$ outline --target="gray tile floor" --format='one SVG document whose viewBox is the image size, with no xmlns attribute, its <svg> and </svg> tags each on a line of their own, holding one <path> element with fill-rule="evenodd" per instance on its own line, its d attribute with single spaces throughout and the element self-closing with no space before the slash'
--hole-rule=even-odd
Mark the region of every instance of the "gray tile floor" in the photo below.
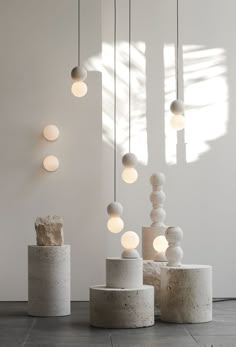
<svg viewBox="0 0 236 347">
<path fill-rule="evenodd" d="M 236 301 L 229 301 L 225 302 L 214 303 L 213 316 L 214 320 L 210 323 L 204 324 L 185 325 L 167 324 L 161 322 L 157 320 L 155 326 L 148 328 L 141 329 L 113 330 L 97 329 L 89 326 L 89 304 L 86 302 L 72 302 L 72 316 L 54 318 L 35 318 L 26 316 L 26 303 L 20 302 L 0 302 L 0 347 L 33 346 L 52 347 L 56 346 L 61 347 L 86 347 L 90 346 L 99 347 L 106 347 L 110 346 L 117 347 L 193 347 L 197 346 L 208 347 L 236 347 Z"/>
</svg>

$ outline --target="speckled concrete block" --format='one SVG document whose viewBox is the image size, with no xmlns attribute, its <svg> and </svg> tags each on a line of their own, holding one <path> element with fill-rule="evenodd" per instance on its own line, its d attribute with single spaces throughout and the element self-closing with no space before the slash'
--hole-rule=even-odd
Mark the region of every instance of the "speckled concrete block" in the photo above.
<svg viewBox="0 0 236 347">
<path fill-rule="evenodd" d="M 156 315 L 159 311 L 160 297 L 160 285 L 161 267 L 165 266 L 168 262 L 158 262 L 150 260 L 144 260 L 143 263 L 143 283 L 147 285 L 151 285 L 154 286 L 155 300 L 155 313 Z"/>
<path fill-rule="evenodd" d="M 90 288 L 90 324 L 93 326 L 103 328 L 137 328 L 146 327 L 154 325 L 154 286 L 143 286 L 142 288 L 130 289 L 121 289 L 107 288 L 104 286 L 96 286 Z"/>
<path fill-rule="evenodd" d="M 106 286 L 109 288 L 127 288 L 125 289 L 134 288 L 139 288 L 143 286 L 143 262 L 142 258 L 129 259 L 117 258 L 106 258 Z"/>
<path fill-rule="evenodd" d="M 64 316 L 70 314 L 70 246 L 66 245 L 62 246 L 29 246 L 28 249 L 28 314 L 34 316 Z"/>
<path fill-rule="evenodd" d="M 212 321 L 212 267 L 204 265 L 183 265 L 179 267 L 173 267 L 165 266 L 161 268 L 161 283 L 160 300 L 161 320 L 166 322 L 181 323 L 202 323 Z"/>
</svg>

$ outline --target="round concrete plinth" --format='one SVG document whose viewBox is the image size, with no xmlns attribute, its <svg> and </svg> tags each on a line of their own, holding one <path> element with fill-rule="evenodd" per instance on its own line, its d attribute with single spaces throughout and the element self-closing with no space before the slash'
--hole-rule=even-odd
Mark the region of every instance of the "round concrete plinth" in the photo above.
<svg viewBox="0 0 236 347">
<path fill-rule="evenodd" d="M 29 246 L 28 249 L 28 314 L 34 316 L 64 316 L 70 314 L 70 246 L 66 245 L 62 246 Z"/>
<path fill-rule="evenodd" d="M 142 254 L 143 260 L 154 260 L 162 262 L 162 261 L 166 263 L 167 259 L 164 253 L 157 254 L 157 253 L 153 246 L 153 242 L 156 237 L 161 235 L 165 235 L 165 232 L 167 228 L 167 226 L 162 226 L 158 227 L 142 227 Z"/>
<path fill-rule="evenodd" d="M 130 289 L 117 289 L 107 288 L 104 286 L 96 286 L 90 288 L 90 324 L 93 326 L 103 328 L 137 328 L 146 327 L 154 325 L 154 288 L 151 286 L 143 286 L 142 288 Z"/>
<path fill-rule="evenodd" d="M 160 296 L 160 285 L 161 267 L 165 266 L 168 262 L 158 262 L 150 260 L 144 260 L 143 263 L 143 283 L 147 285 L 152 285 L 154 286 L 155 300 L 155 314 L 159 312 Z"/>
<path fill-rule="evenodd" d="M 128 289 L 133 288 L 139 288 L 143 286 L 143 262 L 142 258 L 131 259 L 115 258 L 106 258 L 106 288 L 124 288 Z"/>
<path fill-rule="evenodd" d="M 212 267 L 204 265 L 183 265 L 180 267 L 171 267 L 165 266 L 161 267 L 161 281 L 160 300 L 161 320 L 166 322 L 181 323 L 202 323 L 212 321 Z"/>
</svg>

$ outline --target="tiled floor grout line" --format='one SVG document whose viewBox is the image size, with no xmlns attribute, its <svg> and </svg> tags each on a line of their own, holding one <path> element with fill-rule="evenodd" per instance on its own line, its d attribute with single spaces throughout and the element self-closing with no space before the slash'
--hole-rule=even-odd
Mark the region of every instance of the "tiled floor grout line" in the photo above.
<svg viewBox="0 0 236 347">
<path fill-rule="evenodd" d="M 199 346 L 201 346 L 195 338 L 186 327 L 185 325 L 184 328 L 187 332 Z"/>
<path fill-rule="evenodd" d="M 35 317 L 30 327 L 24 340 L 21 346 L 23 346 L 21 347 L 25 346 L 26 343 L 28 339 L 33 328 L 35 324 L 37 319 Z"/>
</svg>

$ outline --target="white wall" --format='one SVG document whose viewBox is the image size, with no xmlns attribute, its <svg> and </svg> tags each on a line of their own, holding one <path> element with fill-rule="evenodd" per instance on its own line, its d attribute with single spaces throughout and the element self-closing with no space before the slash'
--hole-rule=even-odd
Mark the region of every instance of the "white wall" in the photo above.
<svg viewBox="0 0 236 347">
<path fill-rule="evenodd" d="M 0 113 L 1 195 L 0 210 L 1 224 L 0 263 L 0 300 L 27 300 L 27 245 L 35 242 L 34 217 L 54 213 L 64 216 L 66 242 L 72 245 L 72 300 L 88 300 L 88 285 L 104 282 L 105 257 L 120 255 L 120 235 L 111 235 L 106 230 L 106 206 L 113 198 L 113 185 L 112 130 L 113 104 L 112 86 L 113 2 L 109 0 L 96 1 L 90 0 L 82 1 L 82 57 L 90 71 L 88 77 L 88 95 L 83 99 L 77 100 L 70 93 L 70 69 L 76 64 L 77 40 L 77 1 L 55 0 L 46 1 L 26 0 L 0 0 Z M 227 1 L 227 8 L 221 0 L 180 0 L 181 41 L 183 45 L 185 102 L 187 106 L 186 117 L 186 130 L 177 137 L 169 127 L 168 105 L 175 95 L 174 63 L 173 46 L 175 39 L 175 1 L 137 0 L 133 2 L 132 23 L 133 57 L 132 120 L 132 149 L 139 157 L 139 180 L 135 185 L 125 186 L 120 179 L 121 166 L 120 161 L 122 154 L 127 151 L 127 87 L 128 75 L 126 54 L 128 33 L 127 0 L 118 0 L 118 155 L 118 179 L 117 186 L 118 200 L 123 203 L 126 230 L 135 229 L 141 236 L 141 226 L 149 224 L 150 203 L 148 198 L 150 190 L 149 175 L 158 170 L 165 172 L 167 179 L 165 190 L 167 195 L 166 208 L 168 225 L 181 225 L 184 231 L 184 250 L 186 263 L 201 263 L 212 264 L 214 268 L 214 296 L 236 296 L 235 290 L 236 278 L 232 276 L 236 259 L 233 249 L 235 234 L 233 228 L 235 185 L 235 167 L 233 157 L 235 123 L 233 119 L 235 80 L 235 49 L 233 41 L 235 4 L 233 0 Z M 49 153 L 57 154 L 62 165 L 57 173 L 47 174 L 41 167 L 42 158 Z M 61 137 L 56 143 L 47 143 L 41 136 L 42 127 L 53 122 L 60 127 Z M 103 82 L 99 73 L 93 70 L 101 70 L 101 53 L 103 53 Z"/>
</svg>

